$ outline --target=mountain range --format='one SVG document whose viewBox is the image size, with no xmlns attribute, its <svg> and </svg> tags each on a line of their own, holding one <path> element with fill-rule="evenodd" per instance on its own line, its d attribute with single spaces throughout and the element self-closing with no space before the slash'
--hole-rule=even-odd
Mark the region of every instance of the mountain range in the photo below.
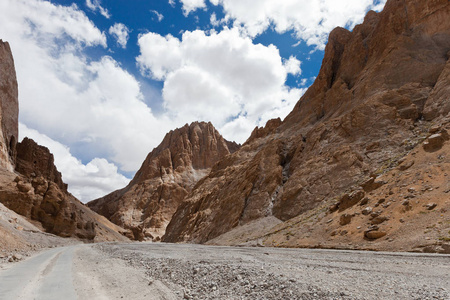
<svg viewBox="0 0 450 300">
<path fill-rule="evenodd" d="M 388 0 L 382 13 L 370 11 L 362 23 L 351 30 L 336 28 L 330 33 L 321 68 L 315 81 L 284 120 L 272 119 L 263 127 L 257 127 L 243 145 L 225 140 L 211 123 L 195 122 L 167 133 L 160 145 L 151 151 L 128 186 L 84 205 L 69 193 L 53 163 L 53 157 L 47 149 L 26 138 L 17 144 L 18 97 L 13 60 L 7 43 L 0 43 L 0 83 L 2 132 L 0 152 L 1 170 L 0 202 L 16 212 L 38 222 L 45 231 L 62 236 L 71 236 L 89 240 L 147 240 L 171 242 L 205 243 L 217 245 L 245 245 L 411 251 L 450 253 L 450 99 L 450 3 L 446 0 Z"/>
</svg>

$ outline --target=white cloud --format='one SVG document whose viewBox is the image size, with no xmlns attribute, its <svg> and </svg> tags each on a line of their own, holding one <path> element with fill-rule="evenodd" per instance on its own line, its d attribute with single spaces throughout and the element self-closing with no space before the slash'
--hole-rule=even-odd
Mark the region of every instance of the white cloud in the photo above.
<svg viewBox="0 0 450 300">
<path fill-rule="evenodd" d="M 218 18 L 217 17 L 215 13 L 212 13 L 210 17 L 210 24 L 214 27 L 216 27 L 220 25 L 220 21 L 216 19 Z"/>
<path fill-rule="evenodd" d="M 156 17 L 159 23 L 160 22 L 164 19 L 164 16 L 162 14 L 155 10 L 151 10 L 150 12 L 152 12 Z"/>
<path fill-rule="evenodd" d="M 142 53 L 137 59 L 143 74 L 164 82 L 163 95 L 165 108 L 173 118 L 185 120 L 210 120 L 223 134 L 226 138 L 244 142 L 255 125 L 262 126 L 270 117 L 285 117 L 298 100 L 303 91 L 286 87 L 285 82 L 288 73 L 300 74 L 300 61 L 293 57 L 283 63 L 278 50 L 275 46 L 254 45 L 250 38 L 241 36 L 238 29 L 225 29 L 219 33 L 214 31 L 208 34 L 203 31 L 184 32 L 181 41 L 170 35 L 164 37 L 154 33 L 148 33 L 140 36 L 138 42 Z"/>
<path fill-rule="evenodd" d="M 124 24 L 120 23 L 115 23 L 114 25 L 109 28 L 109 34 L 110 34 L 116 38 L 117 42 L 117 44 L 121 46 L 124 50 L 125 49 L 129 38 L 129 34 L 130 30 Z"/>
<path fill-rule="evenodd" d="M 180 1 L 183 5 L 182 7 L 184 15 L 187 16 L 191 12 L 201 8 L 206 8 L 206 5 L 205 0 L 180 0 Z"/>
<path fill-rule="evenodd" d="M 64 182 L 68 183 L 68 190 L 77 198 L 84 202 L 95 199 L 113 191 L 128 184 L 129 179 L 118 173 L 118 168 L 113 164 L 102 158 L 94 158 L 89 163 L 84 164 L 70 153 L 70 148 L 42 134 L 35 130 L 31 129 L 20 123 L 19 128 L 20 141 L 25 137 L 29 137 L 39 144 L 48 148 L 54 156 L 55 164 L 62 175 Z"/>
<path fill-rule="evenodd" d="M 337 26 L 347 26 L 352 27 L 362 21 L 368 9 L 381 10 L 387 0 L 382 0 L 377 4 L 378 1 L 370 0 L 263 0 L 256 1 L 252 0 L 209 0 L 214 5 L 222 5 L 226 15 L 225 19 L 230 19 L 235 20 L 234 26 L 238 27 L 251 37 L 257 36 L 272 26 L 279 33 L 283 33 L 290 30 L 294 31 L 297 38 L 306 41 L 308 45 L 316 45 L 319 49 L 323 49 L 330 31 Z M 191 3 L 189 7 L 188 13 L 198 8 L 202 8 L 201 4 L 196 5 Z M 181 1 L 185 4 L 192 1 Z"/>
<path fill-rule="evenodd" d="M 106 56 L 97 61 L 90 61 L 83 53 L 84 47 L 97 45 L 106 46 L 106 38 L 76 6 L 65 7 L 38 0 L 0 0 L 0 37 L 10 43 L 14 57 L 19 86 L 20 121 L 27 126 L 36 130 L 63 144 L 68 145 L 73 152 L 83 156 L 83 160 L 90 160 L 96 157 L 105 158 L 119 167 L 121 171 L 132 172 L 137 170 L 148 153 L 160 142 L 167 131 L 182 124 L 164 117 L 156 118 L 149 107 L 144 103 L 139 84 L 135 78 L 120 67 L 118 63 L 111 58 Z"/>
<path fill-rule="evenodd" d="M 221 19 L 217 19 L 217 15 L 213 12 L 210 17 L 210 25 L 211 23 L 212 27 L 216 27 L 228 25 L 229 21 L 229 17 L 227 16 Z"/>
<path fill-rule="evenodd" d="M 47 1 L 29 0 L 2 0 L 0 3 L 0 31 L 2 38 L 12 42 L 18 39 L 32 39 L 40 42 L 40 45 L 45 45 L 48 47 L 59 47 L 53 42 L 57 39 L 71 38 L 78 48 L 82 45 L 89 46 L 101 45 L 106 48 L 106 37 L 87 17 L 82 11 L 78 10 L 77 5 L 67 6 L 54 5 Z"/>
<path fill-rule="evenodd" d="M 296 57 L 292 56 L 291 55 L 289 59 L 284 61 L 284 65 L 286 69 L 287 73 L 294 75 L 300 75 L 301 73 L 301 63 Z"/>
<path fill-rule="evenodd" d="M 167 76 L 169 72 L 174 71 L 181 63 L 182 55 L 180 47 L 180 41 L 176 38 L 169 34 L 165 38 L 158 34 L 150 32 L 139 37 L 138 42 L 141 51 L 141 55 L 137 59 L 143 73 L 149 75 L 158 80 L 162 80 Z"/>
<path fill-rule="evenodd" d="M 86 6 L 91 10 L 94 12 L 99 11 L 101 15 L 108 19 L 112 16 L 111 15 L 108 10 L 102 7 L 101 4 L 101 0 L 86 0 Z"/>
<path fill-rule="evenodd" d="M 175 7 L 175 0 L 168 0 L 169 5 L 173 7 Z"/>
</svg>

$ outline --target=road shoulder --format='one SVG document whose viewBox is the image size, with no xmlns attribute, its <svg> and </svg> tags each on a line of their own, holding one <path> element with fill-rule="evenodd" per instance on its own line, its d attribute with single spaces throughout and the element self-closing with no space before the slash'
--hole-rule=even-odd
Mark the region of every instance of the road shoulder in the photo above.
<svg viewBox="0 0 450 300">
<path fill-rule="evenodd" d="M 170 289 L 161 282 L 151 282 L 145 276 L 145 272 L 129 265 L 124 260 L 111 257 L 89 245 L 83 245 L 78 247 L 75 252 L 73 270 L 74 284 L 79 299 L 91 299 L 95 300 L 112 299 L 169 299 L 177 299 Z"/>
</svg>

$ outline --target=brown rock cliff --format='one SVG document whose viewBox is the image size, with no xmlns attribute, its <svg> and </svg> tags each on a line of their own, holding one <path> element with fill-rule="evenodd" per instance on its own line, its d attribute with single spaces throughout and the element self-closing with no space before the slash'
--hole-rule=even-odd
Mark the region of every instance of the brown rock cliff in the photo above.
<svg viewBox="0 0 450 300">
<path fill-rule="evenodd" d="M 18 88 L 13 57 L 11 51 L 9 44 L 0 40 L 0 114 L 1 118 L 0 155 L 0 165 L 13 172 L 14 168 L 16 152 L 15 147 L 18 140 L 18 114 L 19 110 L 18 105 Z"/>
<path fill-rule="evenodd" d="M 240 150 L 217 163 L 208 176 L 200 181 L 180 206 L 168 226 L 163 240 L 171 242 L 189 241 L 203 243 L 233 229 L 260 218 L 274 216 L 284 221 L 314 210 L 322 204 L 349 193 L 347 205 L 354 205 L 358 197 L 365 194 L 359 184 L 369 179 L 371 175 L 382 174 L 413 149 L 419 146 L 428 133 L 428 128 L 449 114 L 448 88 L 450 84 L 448 73 L 448 55 L 450 48 L 450 3 L 445 0 L 428 1 L 422 0 L 389 0 L 381 13 L 369 12 L 361 25 L 356 26 L 352 33 L 342 28 L 337 28 L 331 32 L 320 72 L 315 82 L 303 96 L 289 115 L 275 130 L 271 128 L 267 133 L 260 134 L 256 131 Z"/>
</svg>

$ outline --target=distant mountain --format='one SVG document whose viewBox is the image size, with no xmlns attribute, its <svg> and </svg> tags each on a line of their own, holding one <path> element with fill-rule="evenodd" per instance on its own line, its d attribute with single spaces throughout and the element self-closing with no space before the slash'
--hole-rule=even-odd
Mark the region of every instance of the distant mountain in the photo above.
<svg viewBox="0 0 450 300">
<path fill-rule="evenodd" d="M 161 144 L 150 153 L 133 179 L 128 186 L 99 199 L 92 201 L 87 204 L 91 209 L 105 216 L 113 222 L 129 230 L 129 237 L 137 240 L 150 239 L 158 240 L 165 232 L 166 227 L 177 208 L 198 181 L 208 174 L 212 167 L 220 160 L 239 149 L 239 145 L 225 140 L 214 127 L 211 123 L 195 122 L 181 128 L 171 131 L 166 135 Z"/>
</svg>

